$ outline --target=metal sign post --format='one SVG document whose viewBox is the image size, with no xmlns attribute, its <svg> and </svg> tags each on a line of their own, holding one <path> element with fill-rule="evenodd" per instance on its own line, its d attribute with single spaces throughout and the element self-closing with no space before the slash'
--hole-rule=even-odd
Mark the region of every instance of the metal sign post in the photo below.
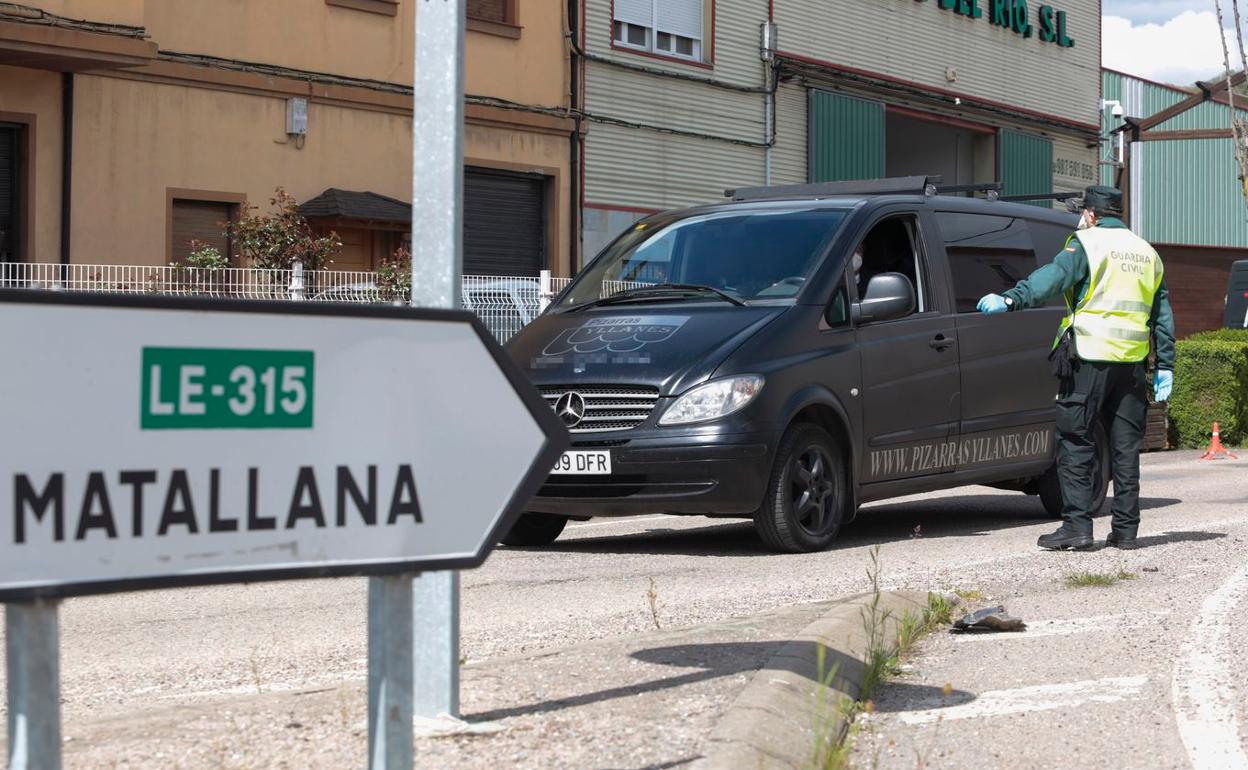
<svg viewBox="0 0 1248 770">
<path fill-rule="evenodd" d="M 8 770 L 61 770 L 60 745 L 61 741 L 60 718 L 58 601 L 9 603 L 5 610 L 6 620 L 5 627 L 8 703 Z"/>
<path fill-rule="evenodd" d="M 462 289 L 464 77 L 465 0 L 427 0 L 418 6 L 415 40 L 413 147 L 413 215 L 412 302 L 413 306 L 458 308 Z M 414 580 L 414 611 L 421 624 L 417 635 L 414 666 L 414 715 L 432 718 L 440 714 L 459 715 L 459 574 L 452 572 L 422 574 Z"/>
<path fill-rule="evenodd" d="M 460 303 L 462 264 L 462 210 L 463 60 L 466 3 L 462 0 L 426 0 L 418 4 L 415 21 L 411 300 L 413 307 L 457 308 Z M 440 714 L 459 715 L 459 575 L 449 571 L 369 579 L 369 725 L 371 770 L 407 770 L 412 767 L 412 716 L 434 718 Z M 385 618 L 389 624 L 406 626 L 405 633 L 396 628 L 374 628 L 372 618 Z"/>
</svg>

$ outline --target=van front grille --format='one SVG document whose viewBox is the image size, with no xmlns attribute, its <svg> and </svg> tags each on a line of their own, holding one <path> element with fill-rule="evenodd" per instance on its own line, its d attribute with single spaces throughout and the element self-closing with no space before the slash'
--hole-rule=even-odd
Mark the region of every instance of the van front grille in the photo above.
<svg viewBox="0 0 1248 770">
<path fill-rule="evenodd" d="M 568 427 L 569 432 L 573 434 L 596 433 L 631 429 L 643 423 L 653 410 L 659 396 L 657 388 L 649 387 L 603 385 L 599 386 L 545 386 L 538 388 L 547 402 L 559 415 L 561 402 L 566 406 L 565 395 L 573 406 L 579 408 L 583 403 L 583 415 L 578 422 Z M 564 420 L 566 426 L 571 418 Z"/>
</svg>

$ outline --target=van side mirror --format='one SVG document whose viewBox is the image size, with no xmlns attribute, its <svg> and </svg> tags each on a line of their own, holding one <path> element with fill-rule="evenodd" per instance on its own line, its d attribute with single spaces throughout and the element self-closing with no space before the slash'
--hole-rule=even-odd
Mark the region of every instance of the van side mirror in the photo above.
<svg viewBox="0 0 1248 770">
<path fill-rule="evenodd" d="M 898 273 L 883 273 L 874 276 L 870 279 L 864 298 L 853 305 L 853 314 L 856 321 L 866 323 L 891 320 L 903 317 L 913 312 L 916 305 L 915 291 L 910 281 L 905 275 Z"/>
</svg>

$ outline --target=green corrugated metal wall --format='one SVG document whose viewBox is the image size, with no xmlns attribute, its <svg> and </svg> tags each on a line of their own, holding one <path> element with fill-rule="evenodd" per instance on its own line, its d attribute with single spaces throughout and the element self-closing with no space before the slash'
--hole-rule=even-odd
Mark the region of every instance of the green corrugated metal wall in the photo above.
<svg viewBox="0 0 1248 770">
<path fill-rule="evenodd" d="M 1149 241 L 1178 244 L 1248 247 L 1248 211 L 1239 184 L 1232 139 L 1136 143 L 1135 152 L 1143 155 L 1141 213 L 1143 224 L 1139 234 Z M 1186 93 L 1107 71 L 1103 73 L 1104 98 L 1123 102 L 1128 116 L 1146 117 L 1185 98 Z M 1159 126 L 1158 130 L 1229 128 L 1230 108 L 1218 103 L 1206 103 Z M 1104 183 L 1113 183 L 1113 170 L 1106 167 L 1102 176 Z M 1121 122 L 1109 117 L 1111 129 Z"/>
<path fill-rule="evenodd" d="M 885 175 L 885 112 L 883 104 L 812 89 L 809 98 L 809 181 L 822 182 L 880 178 Z"/>
<path fill-rule="evenodd" d="M 1005 186 L 1005 196 L 1052 193 L 1053 169 L 1053 143 L 1048 139 L 1002 128 L 1000 135 L 1001 178 Z M 1052 202 L 1038 201 L 1031 204 L 1049 208 Z"/>
</svg>

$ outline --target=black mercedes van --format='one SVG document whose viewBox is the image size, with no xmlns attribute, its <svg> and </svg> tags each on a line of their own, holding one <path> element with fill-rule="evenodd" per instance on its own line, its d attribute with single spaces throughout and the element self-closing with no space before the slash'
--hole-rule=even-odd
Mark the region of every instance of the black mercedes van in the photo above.
<svg viewBox="0 0 1248 770">
<path fill-rule="evenodd" d="M 1063 312 L 1059 305 L 988 317 L 975 312 L 979 297 L 1008 288 L 1061 250 L 1077 219 L 1044 205 L 941 194 L 930 178 L 913 178 L 736 190 L 722 203 L 656 214 L 637 222 L 594 259 L 544 312 L 506 344 L 571 433 L 573 443 L 504 542 L 517 546 L 554 542 L 569 519 L 660 513 L 752 518 L 762 539 L 775 550 L 795 552 L 825 549 L 864 502 L 962 485 L 985 484 L 1040 495 L 1049 514 L 1060 514 L 1061 499 L 1055 476 L 1055 384 L 1046 358 Z M 1104 493 L 1107 462 L 1101 460 L 1100 488 Z"/>
</svg>

